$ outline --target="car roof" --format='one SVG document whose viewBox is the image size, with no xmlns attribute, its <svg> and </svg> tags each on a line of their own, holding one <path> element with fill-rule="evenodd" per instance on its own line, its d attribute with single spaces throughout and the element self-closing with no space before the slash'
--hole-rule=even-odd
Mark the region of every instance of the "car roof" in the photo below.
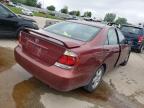
<svg viewBox="0 0 144 108">
<path fill-rule="evenodd" d="M 88 21 L 82 20 L 68 20 L 65 22 L 72 22 L 86 25 L 93 26 L 101 28 L 111 28 L 113 26 L 108 26 L 107 24 L 103 24 L 99 22 Z"/>
</svg>

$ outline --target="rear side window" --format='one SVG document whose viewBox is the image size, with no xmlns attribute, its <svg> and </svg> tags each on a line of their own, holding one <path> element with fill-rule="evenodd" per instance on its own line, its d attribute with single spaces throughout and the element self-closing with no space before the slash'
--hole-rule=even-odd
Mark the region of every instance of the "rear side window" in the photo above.
<svg viewBox="0 0 144 108">
<path fill-rule="evenodd" d="M 111 45 L 117 45 L 118 43 L 117 35 L 115 29 L 110 29 L 108 32 L 108 44 Z"/>
<path fill-rule="evenodd" d="M 125 40 L 125 38 L 121 31 L 119 30 L 117 30 L 117 31 L 119 38 L 119 42 L 122 44 L 124 44 Z"/>
<path fill-rule="evenodd" d="M 101 29 L 102 28 L 86 25 L 77 23 L 69 22 L 62 22 L 60 23 L 59 23 L 49 26 L 46 28 L 44 30 L 55 34 L 69 38 L 70 38 L 82 41 L 88 41 L 97 35 L 97 34 Z"/>
<path fill-rule="evenodd" d="M 134 34 L 141 35 L 143 33 L 143 29 L 136 27 L 123 26 L 121 29 L 122 32 Z"/>
</svg>

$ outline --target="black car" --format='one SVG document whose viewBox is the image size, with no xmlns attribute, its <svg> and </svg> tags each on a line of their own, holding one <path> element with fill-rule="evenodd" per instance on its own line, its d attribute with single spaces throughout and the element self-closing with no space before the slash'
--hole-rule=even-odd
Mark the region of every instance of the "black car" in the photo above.
<svg viewBox="0 0 144 108">
<path fill-rule="evenodd" d="M 144 28 L 142 27 L 131 25 L 122 25 L 121 30 L 126 38 L 131 44 L 131 48 L 135 50 L 139 53 L 143 52 L 144 50 Z"/>
<path fill-rule="evenodd" d="M 8 37 L 12 37 L 10 38 L 17 37 L 19 32 L 19 31 L 25 28 L 25 27 L 34 29 L 38 29 L 38 27 L 36 23 L 37 22 L 31 19 L 20 16 L 15 14 L 7 8 L 2 4 L 0 2 L 0 38 L 3 37 L 7 38 Z"/>
</svg>

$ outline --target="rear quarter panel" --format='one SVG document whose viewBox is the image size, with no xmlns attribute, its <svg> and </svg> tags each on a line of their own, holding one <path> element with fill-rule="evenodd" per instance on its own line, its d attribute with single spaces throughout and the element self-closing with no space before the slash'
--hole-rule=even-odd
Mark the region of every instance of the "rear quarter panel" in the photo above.
<svg viewBox="0 0 144 108">
<path fill-rule="evenodd" d="M 84 45 L 83 45 L 79 48 L 73 49 L 73 51 L 78 53 L 80 61 L 80 62 L 77 69 L 78 69 L 79 74 L 85 74 L 85 76 L 86 82 L 84 83 L 88 83 L 91 79 L 94 74 L 99 67 L 103 64 L 104 58 L 103 45 L 106 37 L 105 34 L 105 30 L 103 29 L 102 28 L 101 32 L 98 33 L 96 37 L 92 40 L 88 42 Z"/>
</svg>

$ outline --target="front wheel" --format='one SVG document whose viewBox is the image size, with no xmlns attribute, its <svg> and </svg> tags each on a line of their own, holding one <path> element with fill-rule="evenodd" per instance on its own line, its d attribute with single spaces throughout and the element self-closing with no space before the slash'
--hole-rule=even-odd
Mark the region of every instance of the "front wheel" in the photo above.
<svg viewBox="0 0 144 108">
<path fill-rule="evenodd" d="M 104 68 L 102 65 L 95 73 L 93 77 L 89 83 L 88 85 L 84 86 L 84 89 L 89 92 L 92 92 L 98 87 L 102 80 L 102 77 L 104 73 Z"/>
</svg>

